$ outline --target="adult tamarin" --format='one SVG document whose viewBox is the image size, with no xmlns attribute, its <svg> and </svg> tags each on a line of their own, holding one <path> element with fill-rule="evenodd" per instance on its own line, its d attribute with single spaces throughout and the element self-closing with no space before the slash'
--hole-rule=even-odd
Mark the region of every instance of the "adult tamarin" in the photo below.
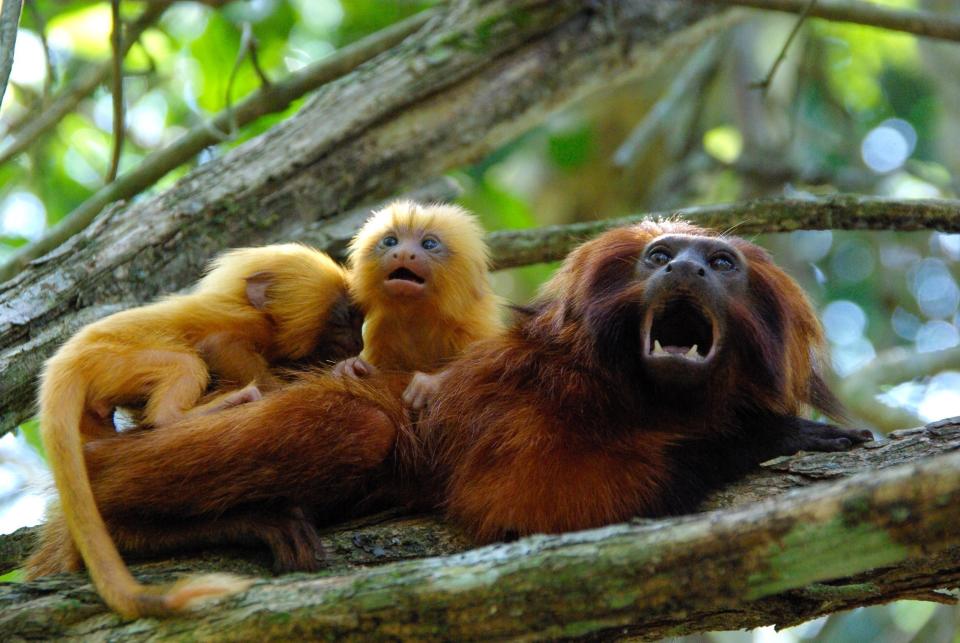
<svg viewBox="0 0 960 643">
<path fill-rule="evenodd" d="M 87 326 L 66 342 L 46 363 L 41 380 L 39 397 L 41 434 L 60 497 L 60 511 L 98 589 L 113 608 L 125 615 L 144 613 L 152 597 L 130 576 L 108 535 L 91 493 L 82 448 L 87 439 L 116 435 L 112 420 L 115 407 L 143 404 L 143 424 L 158 428 L 193 414 L 199 414 L 259 398 L 259 389 L 273 384 L 268 370 L 270 363 L 308 358 L 336 360 L 359 349 L 359 318 L 348 301 L 346 272 L 325 254 L 295 243 L 229 251 L 217 259 L 192 292 L 113 315 Z M 214 374 L 221 383 L 254 384 L 202 407 L 194 407 Z M 188 590 L 191 595 L 217 591 L 216 582 L 205 587 L 198 583 Z"/>
<path fill-rule="evenodd" d="M 492 292 L 487 278 L 488 256 L 482 229 L 474 217 L 458 206 L 437 204 L 424 206 L 410 201 L 398 201 L 373 214 L 354 237 L 349 248 L 350 290 L 353 298 L 364 312 L 363 351 L 358 357 L 343 361 L 334 368 L 335 374 L 364 377 L 379 370 L 415 373 L 403 394 L 404 401 L 415 410 L 421 410 L 436 392 L 442 378 L 438 371 L 472 342 L 494 335 L 501 330 L 499 302 Z"/>
<path fill-rule="evenodd" d="M 809 450 L 840 450 L 870 438 L 869 432 L 847 430 L 798 418 L 804 407 L 814 407 L 837 419 L 843 411 L 820 375 L 824 344 L 821 326 L 802 290 L 755 245 L 680 222 L 649 222 L 607 233 L 575 250 L 546 288 L 544 299 L 503 337 L 471 348 L 455 365 L 423 428 L 433 467 L 426 478 L 446 512 L 481 541 L 526 534 L 591 528 L 639 515 L 654 516 L 691 511 L 712 490 L 774 456 Z"/>
<path fill-rule="evenodd" d="M 257 445 L 243 441 L 247 417 L 259 422 L 258 403 L 236 407 L 230 415 L 209 415 L 165 426 L 163 432 L 137 431 L 91 442 L 89 452 L 112 461 L 114 449 L 172 430 L 179 436 L 179 426 L 209 447 L 216 443 L 222 457 L 213 470 L 179 478 L 178 486 L 202 485 L 209 493 L 186 495 L 194 500 L 179 504 L 180 493 L 163 498 L 147 492 L 133 501 L 145 509 L 104 515 L 121 549 L 132 551 L 162 551 L 188 544 L 261 541 L 270 546 L 279 570 L 317 568 L 321 545 L 294 495 L 288 501 L 259 506 L 258 498 L 278 497 L 271 470 L 289 457 L 287 437 L 300 438 L 311 432 L 311 451 L 317 453 L 330 441 L 329 464 L 301 461 L 297 486 L 314 494 L 338 500 L 357 488 L 368 468 L 382 463 L 393 446 L 392 429 L 407 422 L 400 399 L 413 408 L 422 408 L 435 390 L 440 376 L 426 373 L 440 368 L 472 342 L 491 336 L 501 329 L 498 305 L 487 280 L 487 253 L 481 228 L 471 215 L 454 206 L 395 202 L 372 216 L 352 241 L 350 256 L 350 293 L 365 314 L 363 354 L 338 365 L 338 373 L 362 377 L 376 373 L 379 380 L 396 384 L 387 392 L 351 379 L 313 374 L 268 396 L 272 406 L 295 406 L 315 379 L 327 381 L 325 401 L 311 412 L 333 416 L 350 407 L 359 409 L 348 424 L 326 427 L 334 432 L 351 431 L 353 421 L 391 431 L 387 439 L 361 427 L 342 450 L 336 437 L 309 428 L 314 415 L 284 414 L 277 434 L 257 436 Z M 141 586 L 121 583 L 108 587 L 97 586 L 110 606 L 128 615 L 167 613 L 184 605 L 196 589 L 153 596 Z M 62 519 L 53 515 L 45 527 L 43 541 L 27 567 L 31 576 L 79 568 Z M 165 470 L 170 459 L 186 464 L 207 447 L 185 446 L 181 452 L 157 452 L 152 462 L 136 459 L 125 464 L 132 470 L 147 466 Z M 219 474 L 232 470 L 241 478 L 247 470 L 259 481 L 244 497 L 234 496 Z M 106 561 L 83 554 L 89 568 L 99 564 L 99 575 L 106 578 L 128 573 L 120 559 Z M 274 462 L 253 472 L 246 465 L 247 450 L 257 451 L 257 463 Z M 397 416 L 366 408 L 372 399 L 381 399 Z M 100 479 L 99 464 L 89 468 L 92 479 Z M 164 516 L 158 522 L 150 519 L 151 514 Z M 116 465 L 125 457 L 118 450 Z M 168 478 L 160 487 L 175 484 Z M 359 401 L 351 398 L 364 391 Z"/>
</svg>

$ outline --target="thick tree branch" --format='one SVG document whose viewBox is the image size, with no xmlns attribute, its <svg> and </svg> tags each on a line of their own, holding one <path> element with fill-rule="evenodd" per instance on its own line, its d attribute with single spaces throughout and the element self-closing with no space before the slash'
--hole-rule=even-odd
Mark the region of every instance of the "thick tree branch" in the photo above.
<svg viewBox="0 0 960 643">
<path fill-rule="evenodd" d="M 25 355 L 19 348 L 52 326 L 75 327 L 70 319 L 88 304 L 132 303 L 179 289 L 195 279 L 205 261 L 223 247 L 290 239 L 306 224 L 324 220 L 336 226 L 340 213 L 396 192 L 405 186 L 477 159 L 542 120 L 544 114 L 590 92 L 655 69 L 658 62 L 728 23 L 723 19 L 707 20 L 713 8 L 680 0 L 637 0 L 614 2 L 598 8 L 597 3 L 488 0 L 461 0 L 445 7 L 417 38 L 410 38 L 338 80 L 322 87 L 298 114 L 220 158 L 200 166 L 165 193 L 113 212 L 108 225 L 104 214 L 93 225 L 0 287 L 0 431 L 28 414 L 36 370 L 47 354 L 37 351 Z"/>
<path fill-rule="evenodd" d="M 325 537 L 338 558 L 326 576 L 292 575 L 258 583 L 248 592 L 192 618 L 126 623 L 105 614 L 105 608 L 80 574 L 0 588 L 0 633 L 3 637 L 124 636 L 176 637 L 188 627 L 194 636 L 216 640 L 355 637 L 444 638 L 580 638 L 631 634 L 643 640 L 707 630 L 793 624 L 826 613 L 908 597 L 951 601 L 940 590 L 960 583 L 960 533 L 955 522 L 960 500 L 960 424 L 956 419 L 894 434 L 891 440 L 838 454 L 806 454 L 772 461 L 763 471 L 713 499 L 718 511 L 673 519 L 646 520 L 560 536 L 537 536 L 453 555 L 466 546 L 463 537 L 444 524 L 422 519 L 384 519 L 343 526 Z M 224 565 L 220 558 L 165 566 L 167 574 Z M 155 563 L 136 568 L 144 579 L 168 578 Z M 254 571 L 249 563 L 232 563 L 232 569 Z M 436 558 L 388 562 L 438 553 Z"/>
<path fill-rule="evenodd" d="M 909 33 L 921 36 L 952 41 L 960 41 L 960 16 L 939 14 L 925 11 L 895 9 L 859 0 L 819 0 L 809 10 L 809 16 L 835 21 L 849 22 Z M 810 4 L 809 0 L 712 0 L 718 4 L 747 6 L 760 9 L 802 14 Z"/>
</svg>

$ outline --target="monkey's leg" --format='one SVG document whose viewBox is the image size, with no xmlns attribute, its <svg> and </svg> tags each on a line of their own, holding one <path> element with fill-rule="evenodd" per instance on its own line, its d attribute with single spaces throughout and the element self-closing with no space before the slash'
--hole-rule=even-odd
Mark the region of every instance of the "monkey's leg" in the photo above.
<svg viewBox="0 0 960 643">
<path fill-rule="evenodd" d="M 253 381 L 262 392 L 278 388 L 278 382 L 269 374 L 269 364 L 265 358 L 247 338 L 229 333 L 218 333 L 206 337 L 199 347 L 205 362 L 209 367 L 210 372 L 215 373 L 224 381 L 241 387 Z"/>
<path fill-rule="evenodd" d="M 230 511 L 221 516 L 178 519 L 161 518 L 149 521 L 129 520 L 110 520 L 108 524 L 119 549 L 126 554 L 141 556 L 159 555 L 217 545 L 266 546 L 271 552 L 275 569 L 278 573 L 298 571 L 316 571 L 322 568 L 326 559 L 326 552 L 315 529 L 298 507 L 285 507 L 281 502 L 280 506 L 253 506 Z"/>
<path fill-rule="evenodd" d="M 207 366 L 199 356 L 185 352 L 163 351 L 142 351 L 143 360 L 138 368 L 146 370 L 148 375 L 152 374 L 153 387 L 150 391 L 144 414 L 144 422 L 153 426 L 163 426 L 180 419 L 193 407 L 206 389 L 209 379 Z"/>
</svg>

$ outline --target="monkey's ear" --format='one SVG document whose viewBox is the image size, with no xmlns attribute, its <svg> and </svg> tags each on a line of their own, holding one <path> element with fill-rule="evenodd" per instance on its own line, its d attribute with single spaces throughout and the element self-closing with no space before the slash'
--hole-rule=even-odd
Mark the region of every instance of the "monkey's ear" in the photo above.
<svg viewBox="0 0 960 643">
<path fill-rule="evenodd" d="M 274 275 L 268 271 L 260 271 L 249 276 L 246 280 L 246 296 L 250 304 L 258 310 L 265 310 L 269 301 L 268 290 L 274 280 Z"/>
</svg>

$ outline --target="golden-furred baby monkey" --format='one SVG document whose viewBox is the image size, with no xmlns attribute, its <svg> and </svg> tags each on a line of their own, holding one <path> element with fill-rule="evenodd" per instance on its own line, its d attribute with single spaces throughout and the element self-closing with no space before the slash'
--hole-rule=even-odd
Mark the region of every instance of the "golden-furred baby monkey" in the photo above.
<svg viewBox="0 0 960 643">
<path fill-rule="evenodd" d="M 313 359 L 324 353 L 332 360 L 355 353 L 359 345 L 357 329 L 360 317 L 351 315 L 346 271 L 325 254 L 297 243 L 229 251 L 218 258 L 192 292 L 109 316 L 80 330 L 47 361 L 42 374 L 39 397 L 41 434 L 60 497 L 61 509 L 73 540 L 104 600 L 121 615 L 132 616 L 167 613 L 199 597 L 236 590 L 236 581 L 222 577 L 205 577 L 162 596 L 136 582 L 124 565 L 98 511 L 90 485 L 83 454 L 85 441 L 114 434 L 113 412 L 119 406 L 144 404 L 142 424 L 156 428 L 184 418 L 260 398 L 260 389 L 275 386 L 268 366 L 287 360 Z M 235 386 L 251 385 L 201 406 L 196 406 L 213 376 Z"/>
<path fill-rule="evenodd" d="M 350 293 L 364 313 L 363 350 L 359 356 L 339 363 L 334 370 L 334 374 L 363 377 L 379 370 L 413 372 L 413 377 L 403 394 L 403 400 L 411 408 L 418 411 L 425 407 L 443 381 L 442 368 L 472 342 L 495 335 L 501 328 L 499 302 L 488 282 L 488 254 L 481 227 L 473 216 L 458 206 L 441 204 L 423 205 L 408 201 L 397 201 L 373 214 L 354 237 L 349 248 Z"/>
</svg>

